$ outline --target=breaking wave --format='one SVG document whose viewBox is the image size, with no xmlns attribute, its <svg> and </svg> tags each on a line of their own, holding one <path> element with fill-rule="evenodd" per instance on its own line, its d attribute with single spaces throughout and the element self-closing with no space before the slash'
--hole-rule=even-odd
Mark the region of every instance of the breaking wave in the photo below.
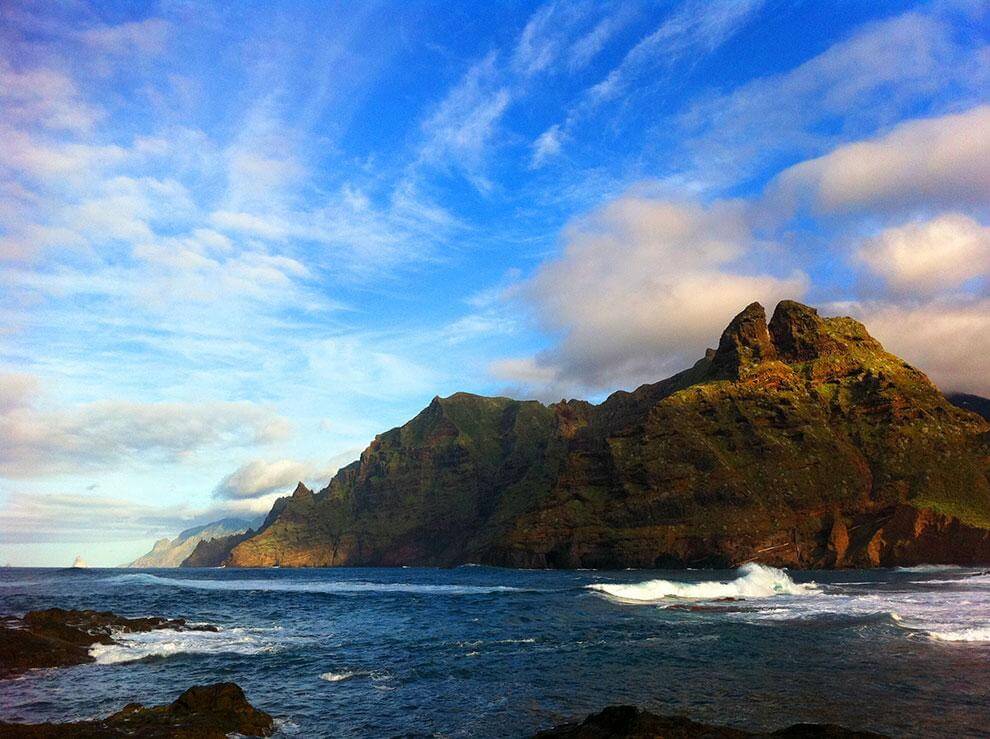
<svg viewBox="0 0 990 739">
<path fill-rule="evenodd" d="M 510 592 L 530 592 L 524 588 L 496 585 L 470 585 L 403 583 L 385 583 L 365 581 L 300 581 L 265 579 L 224 580 L 168 578 L 146 573 L 120 575 L 110 578 L 111 582 L 126 584 L 137 582 L 156 585 L 209 590 L 291 592 L 341 594 L 394 593 L 464 595 Z"/>
<path fill-rule="evenodd" d="M 965 569 L 961 566 L 957 565 L 935 564 L 923 564 L 912 566 L 900 567 L 894 568 L 898 571 L 907 572 L 923 573 L 930 572 L 942 572 Z"/>
<path fill-rule="evenodd" d="M 953 642 L 985 642 L 990 643 L 990 627 L 976 627 L 955 630 L 941 631 L 931 631 L 927 632 L 929 636 L 935 640 Z"/>
<path fill-rule="evenodd" d="M 367 675 L 369 673 L 358 671 L 354 671 L 352 672 L 339 672 L 341 673 L 327 672 L 322 674 L 318 677 L 324 681 L 333 682 L 341 682 L 356 677 Z"/>
<path fill-rule="evenodd" d="M 163 658 L 180 654 L 233 654 L 250 655 L 275 652 L 280 648 L 264 631 L 244 628 L 230 628 L 218 632 L 204 631 L 180 631 L 164 629 L 141 633 L 115 633 L 114 638 L 118 643 L 108 645 L 94 644 L 88 652 L 98 664 L 116 664 L 154 658 Z"/>
<path fill-rule="evenodd" d="M 821 593 L 816 583 L 795 583 L 787 573 L 780 569 L 755 563 L 749 563 L 739 568 L 739 576 L 730 581 L 706 581 L 695 583 L 666 580 L 661 579 L 629 584 L 617 584 L 595 583 L 586 587 L 620 601 L 630 603 L 645 603 L 658 602 L 671 598 L 703 600 L 714 600 L 726 598 L 760 598 L 781 595 L 803 595 Z"/>
</svg>

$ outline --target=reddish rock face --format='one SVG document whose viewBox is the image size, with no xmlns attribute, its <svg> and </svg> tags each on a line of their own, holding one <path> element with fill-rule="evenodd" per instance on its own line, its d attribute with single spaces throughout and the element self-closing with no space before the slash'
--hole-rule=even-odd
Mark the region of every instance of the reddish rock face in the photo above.
<svg viewBox="0 0 990 739">
<path fill-rule="evenodd" d="M 762 305 L 749 305 L 723 332 L 718 348 L 678 375 L 628 392 L 616 392 L 599 405 L 573 400 L 552 405 L 462 394 L 435 400 L 408 424 L 379 435 L 358 461 L 342 469 L 322 492 L 285 497 L 274 506 L 261 531 L 224 549 L 225 562 L 238 566 L 449 565 L 470 562 L 529 567 L 731 566 L 748 560 L 793 567 L 871 566 L 928 562 L 990 562 L 990 422 L 953 406 L 922 373 L 886 351 L 852 318 L 821 318 L 813 308 L 784 300 L 768 325 Z"/>
</svg>

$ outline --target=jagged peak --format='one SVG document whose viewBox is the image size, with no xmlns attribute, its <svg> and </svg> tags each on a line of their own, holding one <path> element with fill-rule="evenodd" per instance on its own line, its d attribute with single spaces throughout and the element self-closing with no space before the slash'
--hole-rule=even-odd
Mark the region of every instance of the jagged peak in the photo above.
<svg viewBox="0 0 990 739">
<path fill-rule="evenodd" d="M 776 358 L 776 351 L 768 329 L 765 310 L 760 303 L 754 302 L 749 305 L 732 320 L 722 334 L 716 351 L 712 359 L 712 373 L 719 378 L 734 379 L 739 377 L 742 370 L 748 366 Z"/>
<path fill-rule="evenodd" d="M 828 335 L 825 322 L 818 314 L 816 309 L 792 300 L 785 300 L 778 303 L 768 326 L 773 341 L 780 359 L 786 362 L 799 362 L 814 359 L 838 347 L 837 342 Z"/>
<path fill-rule="evenodd" d="M 307 487 L 302 481 L 299 481 L 295 489 L 292 494 L 292 498 L 300 498 L 312 495 L 312 490 Z"/>
</svg>

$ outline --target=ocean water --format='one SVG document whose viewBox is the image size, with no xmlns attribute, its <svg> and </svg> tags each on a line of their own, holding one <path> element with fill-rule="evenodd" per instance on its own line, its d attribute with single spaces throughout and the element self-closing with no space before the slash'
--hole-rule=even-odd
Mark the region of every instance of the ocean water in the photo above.
<svg viewBox="0 0 990 739">
<path fill-rule="evenodd" d="M 620 702 L 703 721 L 754 729 L 772 729 L 800 721 L 829 722 L 901 736 L 977 737 L 990 735 L 990 575 L 973 568 L 929 567 L 888 570 L 790 573 L 754 565 L 734 571 L 518 571 L 470 566 L 453 569 L 187 570 L 0 570 L 0 614 L 53 606 L 110 610 L 126 616 L 159 615 L 221 625 L 220 633 L 164 631 L 121 637 L 122 645 L 94 648 L 95 664 L 35 672 L 0 684 L 0 716 L 7 720 L 66 720 L 104 716 L 130 702 L 167 703 L 190 685 L 232 680 L 242 685 L 252 703 L 279 718 L 279 736 L 365 736 L 518 737 Z"/>
</svg>

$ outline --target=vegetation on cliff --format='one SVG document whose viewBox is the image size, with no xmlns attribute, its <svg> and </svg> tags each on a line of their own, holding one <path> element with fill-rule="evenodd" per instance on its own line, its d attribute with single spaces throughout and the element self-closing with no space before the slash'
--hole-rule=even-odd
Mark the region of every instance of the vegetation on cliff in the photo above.
<svg viewBox="0 0 990 739">
<path fill-rule="evenodd" d="M 460 393 L 435 400 L 409 423 L 378 436 L 356 462 L 340 470 L 326 489 L 315 494 L 301 486 L 291 497 L 280 500 L 258 533 L 220 553 L 226 563 L 239 566 L 448 565 L 469 562 L 528 567 L 727 566 L 749 561 L 798 567 L 820 567 L 990 561 L 990 423 L 950 403 L 923 373 L 883 349 L 861 323 L 849 318 L 822 318 L 810 307 L 784 300 L 768 324 L 762 305 L 751 304 L 729 324 L 715 349 L 689 369 L 664 381 L 613 394 L 600 405 L 571 400 L 550 405 Z"/>
</svg>

